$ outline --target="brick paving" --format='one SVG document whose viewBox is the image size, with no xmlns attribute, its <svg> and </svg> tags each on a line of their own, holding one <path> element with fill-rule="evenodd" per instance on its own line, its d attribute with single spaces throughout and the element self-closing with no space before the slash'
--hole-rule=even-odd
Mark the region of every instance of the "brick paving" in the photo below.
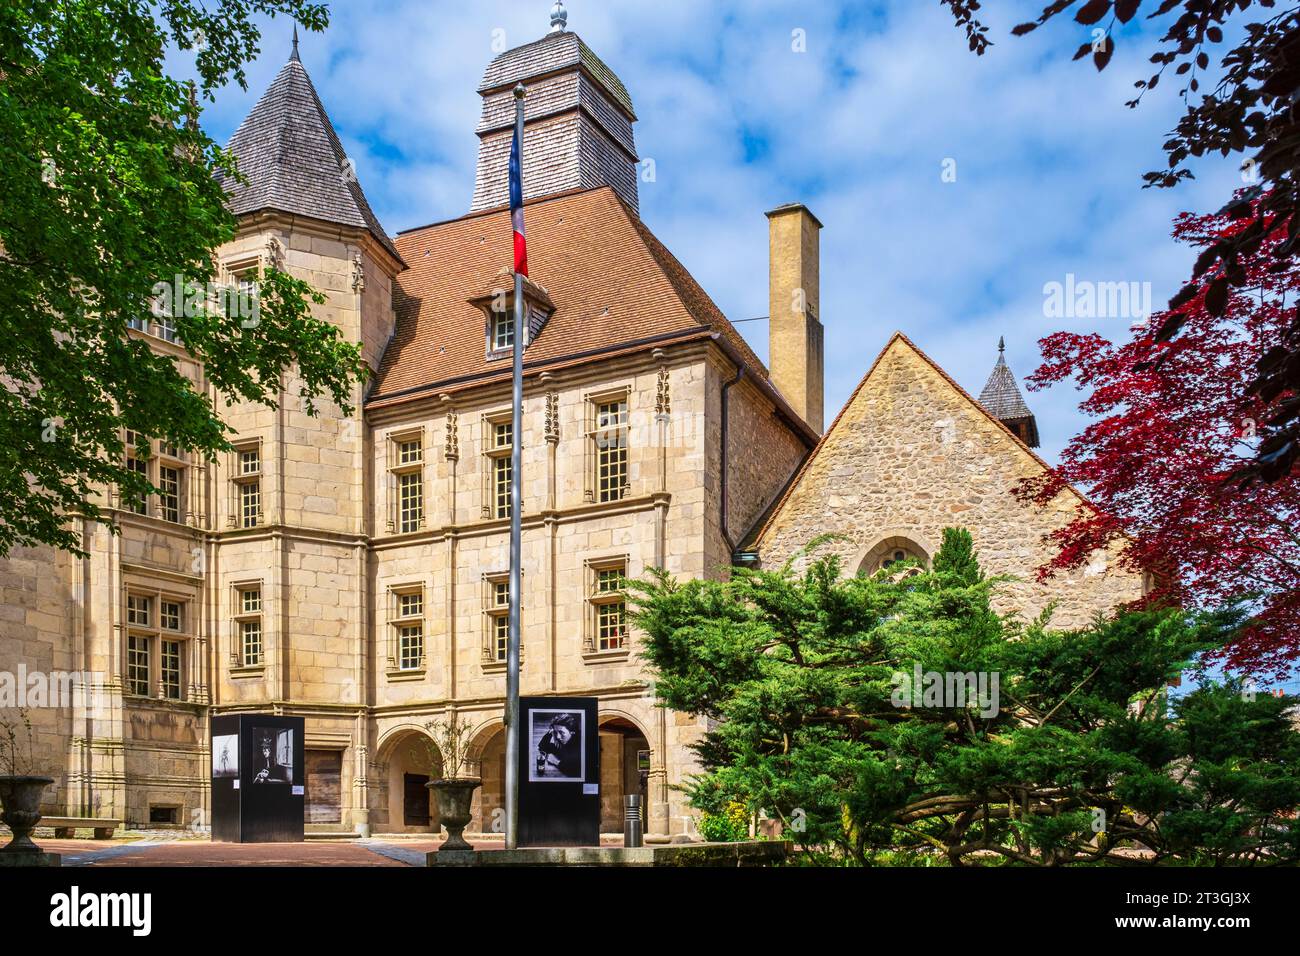
<svg viewBox="0 0 1300 956">
<path fill-rule="evenodd" d="M 37 842 L 44 851 L 61 854 L 63 867 L 145 867 L 178 866 L 220 867 L 232 866 L 273 867 L 381 867 L 424 866 L 425 854 L 441 847 L 442 839 L 430 836 L 411 838 L 378 836 L 370 840 L 310 841 L 299 843 L 245 844 L 213 843 L 206 840 L 184 839 L 148 834 L 143 837 L 108 840 L 63 840 L 38 838 Z M 504 839 L 469 838 L 475 849 L 503 848 Z M 618 846 L 622 839 L 604 838 L 601 844 Z"/>
<path fill-rule="evenodd" d="M 128 867 L 190 866 L 211 867 L 241 866 L 338 867 L 395 867 L 407 864 L 371 851 L 362 844 L 354 842 L 233 844 L 186 840 L 165 842 L 146 841 L 124 842 L 113 841 L 107 847 L 104 841 L 43 841 L 41 845 L 44 850 L 63 854 L 63 866 Z"/>
</svg>

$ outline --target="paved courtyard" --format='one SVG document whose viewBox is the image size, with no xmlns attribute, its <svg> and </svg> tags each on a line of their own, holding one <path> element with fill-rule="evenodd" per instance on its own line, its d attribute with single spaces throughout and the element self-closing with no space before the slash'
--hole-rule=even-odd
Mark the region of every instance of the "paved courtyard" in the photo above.
<svg viewBox="0 0 1300 956">
<path fill-rule="evenodd" d="M 129 835 L 108 840 L 35 838 L 44 851 L 61 854 L 63 867 L 252 866 L 371 867 L 425 866 L 425 853 L 438 849 L 442 841 L 434 837 L 409 838 L 380 836 L 369 840 L 311 840 L 299 843 L 234 844 L 150 834 L 142 837 Z M 477 838 L 470 841 L 478 849 L 503 848 L 503 840 Z M 603 845 L 621 845 L 621 838 L 605 836 L 602 840 Z M 8 842 L 7 832 L 0 843 Z"/>
</svg>

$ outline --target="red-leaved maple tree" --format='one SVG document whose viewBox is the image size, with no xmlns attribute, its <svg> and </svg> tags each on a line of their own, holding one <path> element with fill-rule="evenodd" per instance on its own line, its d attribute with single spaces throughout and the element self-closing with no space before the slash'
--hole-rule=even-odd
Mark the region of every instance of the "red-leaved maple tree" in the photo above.
<svg viewBox="0 0 1300 956">
<path fill-rule="evenodd" d="M 1210 609 L 1244 596 L 1252 615 L 1248 626 L 1224 654 L 1227 665 L 1260 674 L 1281 674 L 1300 654 L 1300 475 L 1294 472 L 1270 484 L 1235 481 L 1232 474 L 1253 458 L 1260 424 L 1300 396 L 1285 392 L 1265 402 L 1246 387 L 1256 374 L 1259 358 L 1288 325 L 1300 295 L 1300 271 L 1290 263 L 1280 270 L 1272 253 L 1287 237 L 1286 223 L 1277 224 L 1240 263 L 1249 281 L 1234 285 L 1221 319 L 1205 307 L 1204 290 L 1180 308 L 1186 321 L 1178 338 L 1156 341 L 1166 315 L 1157 314 L 1133 330 L 1129 340 L 1115 343 L 1098 334 L 1056 333 L 1040 340 L 1044 361 L 1027 382 L 1034 391 L 1069 379 L 1088 395 L 1079 407 L 1095 420 L 1065 448 L 1057 468 L 1020 486 L 1020 498 L 1046 504 L 1069 482 L 1089 496 L 1090 502 L 1052 536 L 1060 552 L 1038 571 L 1040 579 L 1086 564 L 1092 551 L 1121 540 L 1123 567 L 1155 573 L 1156 587 L 1150 598 Z M 1175 223 L 1174 238 L 1202 249 L 1202 255 L 1251 221 L 1224 215 L 1181 215 Z"/>
</svg>

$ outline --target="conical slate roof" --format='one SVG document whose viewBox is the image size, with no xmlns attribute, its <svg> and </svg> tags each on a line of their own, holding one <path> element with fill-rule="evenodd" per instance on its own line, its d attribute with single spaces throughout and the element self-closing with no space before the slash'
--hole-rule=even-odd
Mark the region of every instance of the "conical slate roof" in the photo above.
<svg viewBox="0 0 1300 956">
<path fill-rule="evenodd" d="M 354 170 L 300 59 L 295 41 L 294 53 L 232 136 L 227 148 L 232 152 L 247 183 L 226 182 L 232 213 L 239 215 L 269 209 L 366 229 L 395 256 L 399 254 L 369 205 Z"/>
<path fill-rule="evenodd" d="M 1000 339 L 998 359 L 979 397 L 980 404 L 994 417 L 1006 424 L 1019 434 L 1030 447 L 1037 447 L 1039 443 L 1036 419 L 1024 400 L 1015 378 L 1005 361 L 1004 351 L 1005 347 L 1004 341 Z M 1021 423 L 1025 425 L 1023 432 L 1014 426 Z"/>
</svg>

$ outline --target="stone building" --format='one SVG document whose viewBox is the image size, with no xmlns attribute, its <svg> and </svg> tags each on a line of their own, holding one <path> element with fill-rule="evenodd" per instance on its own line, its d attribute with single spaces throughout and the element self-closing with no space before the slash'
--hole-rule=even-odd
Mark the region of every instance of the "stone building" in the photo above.
<svg viewBox="0 0 1300 956">
<path fill-rule="evenodd" d="M 369 832 L 427 831 L 437 827 L 424 784 L 439 769 L 427 746 L 429 720 L 454 713 L 473 727 L 471 750 L 484 778 L 470 831 L 499 830 L 504 762 L 504 644 L 511 443 L 521 441 L 523 461 L 522 693 L 599 697 L 604 827 L 618 828 L 622 793 L 646 792 L 649 833 L 679 833 L 692 825 L 678 785 L 691 771 L 702 720 L 656 707 L 625 616 L 621 580 L 659 566 L 678 576 L 724 575 L 734 560 L 780 561 L 829 525 L 851 533 L 850 567 L 868 566 L 897 550 L 928 557 L 944 524 L 967 524 L 993 568 L 1028 575 L 1047 553 L 1038 537 L 1063 517 L 1060 508 L 1035 515 L 1009 497 L 1010 481 L 1043 466 L 1019 439 L 897 335 L 824 437 L 817 217 L 797 203 L 770 211 L 770 370 L 638 215 L 633 100 L 613 72 L 559 19 L 545 38 L 499 55 L 484 72 L 477 180 L 468 215 L 389 236 L 376 218 L 296 50 L 229 143 L 248 182 L 229 186 L 239 234 L 216 254 L 224 278 L 250 287 L 271 264 L 307 281 L 327 297 L 314 311 L 359 345 L 372 373 L 346 418 L 336 406 L 308 416 L 293 374 L 284 375 L 277 409 L 241 403 L 224 410 L 236 449 L 210 465 L 142 436 L 127 435 L 129 461 L 161 490 L 141 503 L 105 491 L 121 534 L 83 522 L 84 560 L 33 548 L 0 560 L 0 669 L 87 674 L 94 704 L 33 709 L 40 762 L 59 779 L 45 810 L 159 826 L 203 825 L 207 819 L 211 716 L 268 711 L 305 717 L 309 828 Z M 523 435 L 510 429 L 511 229 L 504 191 L 511 87 L 528 88 L 524 157 L 529 247 Z M 1138 584 L 1108 568 L 1070 583 L 1063 612 L 1077 616 L 1131 596 Z M 131 333 L 180 363 L 196 386 L 224 404 L 164 319 L 146 316 Z M 1038 607 L 1049 592 L 1026 583 L 1014 596 Z"/>
</svg>

